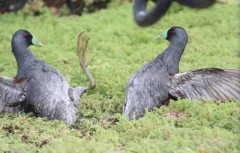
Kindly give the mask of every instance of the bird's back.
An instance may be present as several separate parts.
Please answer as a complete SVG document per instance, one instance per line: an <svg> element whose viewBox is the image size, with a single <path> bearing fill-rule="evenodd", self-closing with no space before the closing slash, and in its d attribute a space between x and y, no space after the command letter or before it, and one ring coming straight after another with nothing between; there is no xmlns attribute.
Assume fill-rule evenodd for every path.
<svg viewBox="0 0 240 153"><path fill-rule="evenodd" d="M70 100L68 93L68 88L69 90L68 84L62 74L60 73L55 69L43 61L38 61L38 63L36 62L33 66L34 70L33 70L28 74L26 82L27 90L27 97L29 102L34 108L33 112L37 115L46 117L50 119L57 119L66 121L69 124L73 123L76 119L75 113L76 113L75 107L73 105Z"/></svg>
<svg viewBox="0 0 240 153"><path fill-rule="evenodd" d="M125 115L129 116L131 119L133 114L137 118L142 117L146 108L151 109L155 107L159 107L165 103L168 99L168 88L167 83L169 80L169 78L166 66L161 62L153 61L146 64L129 79L127 87L126 94L124 110L123 110Z"/></svg>

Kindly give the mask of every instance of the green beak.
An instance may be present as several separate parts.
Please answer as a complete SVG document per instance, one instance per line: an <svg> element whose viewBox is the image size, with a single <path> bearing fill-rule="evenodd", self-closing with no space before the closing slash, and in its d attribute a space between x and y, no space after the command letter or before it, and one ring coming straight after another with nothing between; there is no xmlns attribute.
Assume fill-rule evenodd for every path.
<svg viewBox="0 0 240 153"><path fill-rule="evenodd" d="M168 29L164 32L163 32L159 35L154 38L156 39L166 39L167 38L167 34L169 29Z"/></svg>
<svg viewBox="0 0 240 153"><path fill-rule="evenodd" d="M34 37L32 39L32 44L38 46L42 47L43 45L40 41L36 40L38 39Z"/></svg>

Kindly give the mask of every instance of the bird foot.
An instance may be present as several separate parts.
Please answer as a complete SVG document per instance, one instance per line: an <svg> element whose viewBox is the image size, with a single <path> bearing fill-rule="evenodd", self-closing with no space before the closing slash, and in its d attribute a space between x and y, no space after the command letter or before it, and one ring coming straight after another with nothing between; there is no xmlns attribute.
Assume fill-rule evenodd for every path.
<svg viewBox="0 0 240 153"><path fill-rule="evenodd" d="M87 67L94 61L94 56L88 64L86 61L86 57L87 49L89 40L90 39L82 36L84 32L82 32L78 35L77 52L79 58L79 62L81 67L83 71L87 77L89 79L90 83L87 89L88 90L94 89L96 86L95 80L94 79L89 71Z"/></svg>

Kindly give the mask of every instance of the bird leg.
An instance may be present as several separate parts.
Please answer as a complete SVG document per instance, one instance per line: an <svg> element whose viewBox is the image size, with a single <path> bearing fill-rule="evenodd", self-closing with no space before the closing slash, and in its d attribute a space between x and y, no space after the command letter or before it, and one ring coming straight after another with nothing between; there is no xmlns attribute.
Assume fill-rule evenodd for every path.
<svg viewBox="0 0 240 153"><path fill-rule="evenodd" d="M69 88L68 92L71 100L75 106L78 106L81 95L89 90L94 89L96 86L95 82L87 67L88 67L88 65L92 63L94 59L93 57L89 63L86 63L86 57L87 47L89 39L90 38L82 38L83 31L78 36L77 49L77 53L79 60L80 65L83 71L87 77L90 82L88 86L89 87L81 87Z"/></svg>
<svg viewBox="0 0 240 153"><path fill-rule="evenodd" d="M95 80L94 79L89 71L87 67L88 67L88 65L92 63L94 59L93 57L89 63L86 63L86 56L88 44L89 38L86 38L82 37L83 32L82 32L78 35L77 52L78 56L80 65L83 71L87 77L90 82L90 83L86 90L90 90L95 88L96 86Z"/></svg>

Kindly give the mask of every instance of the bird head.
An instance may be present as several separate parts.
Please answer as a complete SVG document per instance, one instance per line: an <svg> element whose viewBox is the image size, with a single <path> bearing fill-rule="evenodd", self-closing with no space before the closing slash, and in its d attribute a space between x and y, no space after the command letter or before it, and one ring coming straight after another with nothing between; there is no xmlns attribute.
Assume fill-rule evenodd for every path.
<svg viewBox="0 0 240 153"><path fill-rule="evenodd" d="M175 39L182 40L180 39L185 40L187 41L188 37L186 32L184 28L175 26L174 26L170 28L165 31L156 37L156 39L162 39L162 38L167 40L169 41L173 41Z"/></svg>
<svg viewBox="0 0 240 153"><path fill-rule="evenodd" d="M13 40L19 43L24 44L27 46L34 45L43 47L42 46L44 45L39 41L38 40L38 39L32 35L29 31L25 30L19 30L15 32L13 36Z"/></svg>

